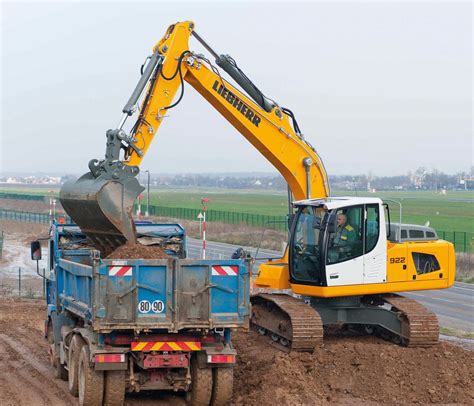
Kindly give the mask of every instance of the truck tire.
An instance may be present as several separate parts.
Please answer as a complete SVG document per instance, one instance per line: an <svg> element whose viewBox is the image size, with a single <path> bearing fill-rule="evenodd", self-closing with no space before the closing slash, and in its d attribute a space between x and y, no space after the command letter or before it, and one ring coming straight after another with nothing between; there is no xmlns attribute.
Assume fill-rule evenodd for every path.
<svg viewBox="0 0 474 406"><path fill-rule="evenodd" d="M125 400L126 378L125 371L106 371L104 381L104 393L103 406L122 406Z"/></svg>
<svg viewBox="0 0 474 406"><path fill-rule="evenodd" d="M80 352L78 369L79 405L82 406L102 406L104 387L104 376L103 371L95 371L94 369L90 364L90 351L88 345L84 345Z"/></svg>
<svg viewBox="0 0 474 406"><path fill-rule="evenodd" d="M76 397L78 396L78 371L79 359L81 350L85 343L79 335L75 334L72 339L70 345L69 351L68 374L68 386L70 394Z"/></svg>
<svg viewBox="0 0 474 406"><path fill-rule="evenodd" d="M190 391L187 397L189 405L194 406L207 406L210 404L212 393L213 380L212 375L212 368L207 367L205 368L199 368L196 358L191 359L191 379L192 379Z"/></svg>
<svg viewBox="0 0 474 406"><path fill-rule="evenodd" d="M211 406L222 406L229 405L231 402L233 391L233 372L234 372L232 367L224 367L220 368L213 368L213 385L211 401Z"/></svg>

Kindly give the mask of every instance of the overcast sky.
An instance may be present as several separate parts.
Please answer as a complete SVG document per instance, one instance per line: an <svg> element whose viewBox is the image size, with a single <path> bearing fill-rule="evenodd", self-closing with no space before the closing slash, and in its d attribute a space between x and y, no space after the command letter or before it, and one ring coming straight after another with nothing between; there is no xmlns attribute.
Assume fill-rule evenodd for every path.
<svg viewBox="0 0 474 406"><path fill-rule="evenodd" d="M248 3L181 3L174 1L169 3L106 2L102 3L24 3L2 2L1 7L1 139L0 171L84 173L91 158L102 158L105 151L105 131L118 125L122 109L138 79L140 65L171 23L190 19L196 22L196 31L220 53L229 53L264 93L293 110L306 137L318 150L330 174L372 173L376 175L404 174L421 166L451 173L469 169L473 163L472 126L472 9L471 2L390 2ZM274 171L270 164L190 86L186 85L185 99L163 124L140 168L154 173ZM191 39L190 50L204 51L195 40Z"/></svg>

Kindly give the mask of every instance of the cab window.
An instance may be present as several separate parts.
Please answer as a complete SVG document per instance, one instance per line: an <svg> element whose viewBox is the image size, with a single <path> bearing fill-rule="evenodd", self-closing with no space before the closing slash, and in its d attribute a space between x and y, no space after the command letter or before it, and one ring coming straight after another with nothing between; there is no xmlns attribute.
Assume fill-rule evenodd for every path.
<svg viewBox="0 0 474 406"><path fill-rule="evenodd" d="M321 272L320 243L320 238L322 234L319 228L320 224L328 211L320 208L310 207L304 207L298 215L291 248L292 264L292 277L297 280L302 281L306 281L318 284L322 282Z"/></svg>
<svg viewBox="0 0 474 406"><path fill-rule="evenodd" d="M339 209L336 213L337 227L335 232L329 234L327 264L333 264L343 262L362 255L363 251L362 224L363 226L363 206L354 206L349 208Z"/></svg>

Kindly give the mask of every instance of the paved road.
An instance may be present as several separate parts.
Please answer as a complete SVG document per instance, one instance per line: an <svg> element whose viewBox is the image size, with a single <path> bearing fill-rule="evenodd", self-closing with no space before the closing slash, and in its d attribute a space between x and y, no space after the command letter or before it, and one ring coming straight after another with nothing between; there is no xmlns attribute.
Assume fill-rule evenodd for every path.
<svg viewBox="0 0 474 406"><path fill-rule="evenodd" d="M403 294L416 300L423 304L437 314L442 326L469 332L474 332L474 285L456 282L454 286L448 289L428 291L420 291L403 293ZM223 259L230 258L232 254L238 246L230 244L214 242L207 242L206 258L211 259ZM192 258L201 258L202 242L199 240L188 238L188 255ZM258 253L258 258L270 257L277 258L281 254L275 251L261 249ZM254 257L256 252L256 248L245 247ZM256 260L257 264L263 262Z"/></svg>
<svg viewBox="0 0 474 406"><path fill-rule="evenodd" d="M229 259L234 251L241 246L224 243L208 241L206 243L206 259ZM190 238L187 239L188 255L191 258L201 258L202 252L202 241ZM281 256L280 252L263 249L258 249L258 257L256 263L260 263L264 261L265 258L277 258ZM252 247L244 247L243 248L250 252L253 257L257 254L256 249Z"/></svg>
<svg viewBox="0 0 474 406"><path fill-rule="evenodd" d="M474 332L474 285L455 282L455 285L448 289L429 291L421 291L404 293L405 296L415 299L430 309L437 314L442 326L469 332Z"/></svg>

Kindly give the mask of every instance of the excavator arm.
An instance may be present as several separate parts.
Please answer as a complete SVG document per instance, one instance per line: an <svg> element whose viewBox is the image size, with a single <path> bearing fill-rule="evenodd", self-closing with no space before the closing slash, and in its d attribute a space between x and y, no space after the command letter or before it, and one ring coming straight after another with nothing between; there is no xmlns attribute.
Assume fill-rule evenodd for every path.
<svg viewBox="0 0 474 406"><path fill-rule="evenodd" d="M290 122L290 116L283 112L279 106L270 106L267 101L267 111L222 78L217 70L213 70L209 60L188 50L188 38L194 34L194 24L189 22L175 24L169 28L164 38L155 46L154 51L165 56L159 75L151 85L143 106L136 129L132 135L136 140L142 154L133 149L129 149L128 165L139 165L165 116L179 88L184 85L183 81L190 84L266 158L278 169L289 185L296 199L308 198L310 193L313 197L327 197L328 193L327 176L321 160L314 149L295 131ZM225 58L214 53L221 61ZM202 42L202 38L195 34Z"/></svg>
<svg viewBox="0 0 474 406"><path fill-rule="evenodd" d="M123 116L117 129L108 131L106 155L104 160L92 160L89 164L90 171L75 183L64 185L61 191L61 201L66 211L103 252L108 252L129 240L133 241L135 237L131 211L133 202L142 189L135 178L139 171L139 167L168 111L178 105L184 95L184 82L190 84L266 158L273 164L286 180L295 199L324 198L329 195L328 179L322 161L314 149L303 137L291 111L266 98L238 67L231 57L217 54L194 30L194 23L188 21L171 25L164 36L155 46L146 67L142 67L142 76L135 90L123 110ZM231 76L245 90L248 95L239 90L222 77L219 70L205 56L189 51L189 40L192 35L214 56L217 65ZM123 129L126 120L136 112L140 96L145 92L136 121L128 135Z"/></svg>

